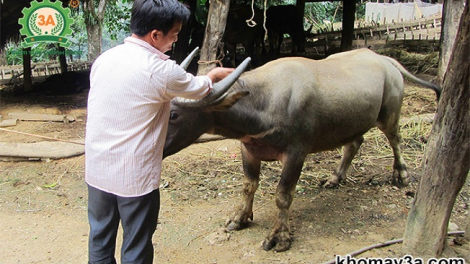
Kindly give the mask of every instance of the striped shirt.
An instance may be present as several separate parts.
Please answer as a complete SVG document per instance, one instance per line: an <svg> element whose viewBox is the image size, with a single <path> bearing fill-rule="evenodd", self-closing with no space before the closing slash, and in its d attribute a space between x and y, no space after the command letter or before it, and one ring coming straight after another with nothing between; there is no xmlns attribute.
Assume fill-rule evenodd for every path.
<svg viewBox="0 0 470 264"><path fill-rule="evenodd" d="M177 96L192 99L198 99L203 97L210 91L211 81L207 76L194 76L188 73L162 53L146 42L129 36L123 44L110 49L97 58L92 67L90 75L90 89L88 98L85 149L85 179L88 184L103 191L126 197L133 197L147 194L154 190L159 188L163 148L167 130L170 111L170 100Z"/></svg>

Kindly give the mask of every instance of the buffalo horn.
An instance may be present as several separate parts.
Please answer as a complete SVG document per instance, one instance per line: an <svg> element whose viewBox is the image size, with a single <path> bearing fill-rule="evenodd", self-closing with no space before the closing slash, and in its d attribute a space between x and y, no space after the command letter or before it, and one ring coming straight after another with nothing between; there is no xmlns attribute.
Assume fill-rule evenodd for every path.
<svg viewBox="0 0 470 264"><path fill-rule="evenodd" d="M184 69L186 70L189 65L194 57L196 56L199 51L199 47L197 47L182 61L184 62L181 62L180 66Z"/></svg>
<svg viewBox="0 0 470 264"><path fill-rule="evenodd" d="M250 57L247 57L232 73L220 81L213 84L213 88L210 94L203 98L199 100L193 100L177 99L177 103L189 107L199 107L203 106L208 105L220 97L228 91L228 90L242 74L250 63L251 59Z"/></svg>

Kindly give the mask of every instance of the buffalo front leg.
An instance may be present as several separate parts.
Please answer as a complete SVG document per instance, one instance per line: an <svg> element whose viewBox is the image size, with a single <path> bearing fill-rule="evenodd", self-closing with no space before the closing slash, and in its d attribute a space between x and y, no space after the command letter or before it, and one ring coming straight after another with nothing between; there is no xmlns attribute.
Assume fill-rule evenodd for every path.
<svg viewBox="0 0 470 264"><path fill-rule="evenodd" d="M332 188L338 186L339 184L346 176L347 171L354 157L358 151L360 147L363 142L363 136L360 136L360 137L349 143L344 146L344 153L342 158L340 164L328 181L324 184L324 187L328 188Z"/></svg>
<svg viewBox="0 0 470 264"><path fill-rule="evenodd" d="M234 230L239 230L247 226L249 219L253 220L253 205L254 195L258 187L259 183L260 168L261 162L260 160L253 157L248 151L242 143L242 159L244 174L244 183L242 193L242 200L241 204L237 207L225 224L226 228L231 231Z"/></svg>
<svg viewBox="0 0 470 264"><path fill-rule="evenodd" d="M282 174L276 190L276 204L279 211L272 230L263 243L264 250L268 250L273 249L278 252L288 250L291 245L289 215L289 209L293 201L296 185L299 179L305 156L301 157L303 155L290 155L293 157L288 157L283 161Z"/></svg>

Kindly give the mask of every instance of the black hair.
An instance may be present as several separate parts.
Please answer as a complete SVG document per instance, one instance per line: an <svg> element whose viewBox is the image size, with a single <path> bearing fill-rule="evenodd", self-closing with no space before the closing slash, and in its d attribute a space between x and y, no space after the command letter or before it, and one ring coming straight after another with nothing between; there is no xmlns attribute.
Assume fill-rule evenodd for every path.
<svg viewBox="0 0 470 264"><path fill-rule="evenodd" d="M132 9L130 28L131 32L141 37L155 29L161 31L162 31L165 36L173 27L176 22L182 23L186 23L190 17L190 13L189 9L177 0L135 0Z"/></svg>

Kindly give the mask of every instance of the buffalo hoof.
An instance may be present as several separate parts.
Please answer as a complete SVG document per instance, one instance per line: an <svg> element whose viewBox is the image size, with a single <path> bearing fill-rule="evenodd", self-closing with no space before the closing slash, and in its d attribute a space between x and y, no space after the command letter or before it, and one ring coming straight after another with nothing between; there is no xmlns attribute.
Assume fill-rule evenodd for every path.
<svg viewBox="0 0 470 264"><path fill-rule="evenodd" d="M409 185L409 181L408 179L404 179L398 178L399 179L394 178L392 181L392 183L393 185L398 187L400 188L405 187Z"/></svg>
<svg viewBox="0 0 470 264"><path fill-rule="evenodd" d="M234 214L225 222L225 226L228 231L239 230L240 230L248 226L249 220L253 220L253 214L250 210L250 212L246 212L240 209L236 210Z"/></svg>
<svg viewBox="0 0 470 264"><path fill-rule="evenodd" d="M339 186L339 181L335 179L330 179L324 183L323 184L322 186L325 188L335 188Z"/></svg>
<svg viewBox="0 0 470 264"><path fill-rule="evenodd" d="M392 184L398 187L405 187L409 185L409 178L406 169L402 169L402 170L395 169L392 178Z"/></svg>
<svg viewBox="0 0 470 264"><path fill-rule="evenodd" d="M291 241L290 237L285 237L283 238L275 236L276 237L270 238L268 237L263 243L263 249L267 251L271 250L272 249L277 252L281 252L290 249L291 245Z"/></svg>
<svg viewBox="0 0 470 264"><path fill-rule="evenodd" d="M225 224L225 228L229 231L241 230L241 229L245 228L247 224L246 224L229 219L228 219Z"/></svg>

